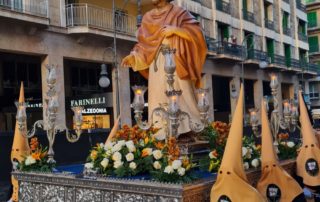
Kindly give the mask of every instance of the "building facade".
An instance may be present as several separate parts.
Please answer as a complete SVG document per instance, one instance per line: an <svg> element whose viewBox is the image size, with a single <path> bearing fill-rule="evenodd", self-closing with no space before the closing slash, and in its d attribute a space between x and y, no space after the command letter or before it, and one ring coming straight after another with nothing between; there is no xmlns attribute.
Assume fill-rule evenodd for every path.
<svg viewBox="0 0 320 202"><path fill-rule="evenodd" d="M320 53L319 49L320 27L319 25L320 21L320 1L316 0L307 0L306 3L308 19L308 38L310 51L309 49L309 55L310 61L311 61L319 65L320 63ZM320 81L319 77L317 77L309 80L308 84L309 86L309 91L311 106L314 109L319 109L320 107L320 100L319 96L320 88Z"/></svg>
<svg viewBox="0 0 320 202"><path fill-rule="evenodd" d="M138 74L119 66L121 59L128 54L136 41L137 17L152 8L151 2L142 0L140 5L135 1L115 0L115 17L113 18L112 1L98 0L14 0L0 0L0 131L13 131L15 115L14 101L18 98L19 82L24 80L26 97L29 103L28 119L30 123L41 118L43 102L46 98L46 64L57 66L59 101L59 122L72 126L72 116L71 107L76 103L83 105L88 104L86 122L88 128L110 127L116 115L121 111L122 123L132 124L132 120L130 104L132 100L130 85L146 83ZM271 96L269 73L276 72L280 83L278 100L293 98L300 80L317 75L317 68L306 60L309 48L306 35L307 17L304 5L299 1L275 0L176 0L173 3L186 8L198 19L203 28L209 50L203 73L204 84L211 89L210 103L212 119L227 121L235 108L237 93L240 87L240 80L244 80L246 96L246 109L254 107L259 108L263 96ZM107 89L98 86L100 67L103 63L107 64L111 85ZM114 36L116 40L116 59L113 52ZM261 62L267 62L267 66L260 68Z"/></svg>

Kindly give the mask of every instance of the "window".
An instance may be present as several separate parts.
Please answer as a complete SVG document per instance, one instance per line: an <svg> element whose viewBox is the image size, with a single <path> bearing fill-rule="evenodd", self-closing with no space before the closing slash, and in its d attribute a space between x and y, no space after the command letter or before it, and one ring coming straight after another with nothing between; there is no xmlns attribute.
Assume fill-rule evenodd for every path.
<svg viewBox="0 0 320 202"><path fill-rule="evenodd" d="M309 50L310 54L312 52L317 52L319 51L318 36L310 36L308 39L309 46Z"/></svg>
<svg viewBox="0 0 320 202"><path fill-rule="evenodd" d="M318 86L317 82L310 82L309 85L310 99L315 99L319 98L319 93Z"/></svg>
<svg viewBox="0 0 320 202"><path fill-rule="evenodd" d="M273 63L274 61L274 40L272 39L267 38L266 40L267 48L268 57L270 58L270 62Z"/></svg>
<svg viewBox="0 0 320 202"><path fill-rule="evenodd" d="M283 12L283 17L282 22L283 30L285 30L289 28L289 13L285 12Z"/></svg>
<svg viewBox="0 0 320 202"><path fill-rule="evenodd" d="M218 26L218 40L221 41L228 41L229 35L229 29L228 25L219 23Z"/></svg>
<svg viewBox="0 0 320 202"><path fill-rule="evenodd" d="M308 27L316 27L317 25L317 13L316 11L314 12L309 12L307 15L308 23Z"/></svg>
<svg viewBox="0 0 320 202"><path fill-rule="evenodd" d="M290 45L286 44L284 44L285 59L286 65L288 67L292 66L291 65L291 49Z"/></svg>
<svg viewBox="0 0 320 202"><path fill-rule="evenodd" d="M304 35L306 35L306 25L305 27L306 23L304 21L300 20L299 21L298 28L298 32Z"/></svg>

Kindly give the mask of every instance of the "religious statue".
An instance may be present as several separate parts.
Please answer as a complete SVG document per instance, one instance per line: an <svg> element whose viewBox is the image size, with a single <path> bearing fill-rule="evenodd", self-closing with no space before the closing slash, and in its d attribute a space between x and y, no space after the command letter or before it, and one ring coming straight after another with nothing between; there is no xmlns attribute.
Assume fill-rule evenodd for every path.
<svg viewBox="0 0 320 202"><path fill-rule="evenodd" d="M139 71L144 77L148 78L148 96L149 119L153 110L161 104L168 102L164 92L167 90L166 78L164 70L164 56L160 53L161 47L168 46L175 51L176 74L174 86L175 89L181 89L183 93L179 101L181 110L189 113L192 118L196 122L200 123L200 117L197 108L197 102L194 90L201 86L201 74L207 51L206 44L202 30L198 21L186 10L170 3L172 0L151 0L155 8L146 13L143 17L141 25L138 30L137 38L138 42L134 47L130 54L123 59L122 66L126 67L130 67L135 71ZM191 131L190 130L187 123L180 122L179 134Z"/></svg>

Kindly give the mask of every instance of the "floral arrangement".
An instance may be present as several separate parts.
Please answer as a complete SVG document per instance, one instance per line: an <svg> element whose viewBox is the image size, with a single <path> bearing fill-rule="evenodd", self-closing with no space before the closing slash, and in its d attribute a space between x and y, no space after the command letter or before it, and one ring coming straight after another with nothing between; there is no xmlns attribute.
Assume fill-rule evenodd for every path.
<svg viewBox="0 0 320 202"><path fill-rule="evenodd" d="M289 139L289 134L287 133L279 133L278 136L278 145L276 149L278 157L280 160L291 159L296 158L298 149L299 149L300 145L290 140Z"/></svg>
<svg viewBox="0 0 320 202"><path fill-rule="evenodd" d="M244 169L247 170L251 168L257 168L260 166L261 162L260 163L261 149L261 145L256 145L253 137L244 136L243 138L243 142L242 153Z"/></svg>
<svg viewBox="0 0 320 202"><path fill-rule="evenodd" d="M22 161L18 163L17 168L22 171L34 171L47 172L51 172L55 166L55 164L47 162L48 158L47 151L47 147L43 148L41 144L39 144L38 140L35 136L34 138L31 138L30 145L31 152L30 155L24 156Z"/></svg>
<svg viewBox="0 0 320 202"><path fill-rule="evenodd" d="M189 174L192 167L191 161L186 157L181 157L179 148L174 138L170 138L166 143L165 140L157 140L153 135L157 133L158 129L152 127L148 130L142 130L135 126L131 128L125 125L123 128L118 131L113 139L105 144L98 144L92 149L85 165L85 173L101 174L107 176L128 177L140 174L150 174L153 179L168 182L186 182L192 179Z"/></svg>
<svg viewBox="0 0 320 202"><path fill-rule="evenodd" d="M230 128L230 125L219 121L213 123L208 127L207 127L201 135L203 139L208 139L210 147L210 151L208 155L201 159L199 163L202 170L207 170L210 172L217 172L220 166L222 159L224 151ZM243 139L243 143L242 152L244 167L246 169L253 168L257 168L260 164L260 155L261 145L255 145L254 137L246 137L246 135Z"/></svg>

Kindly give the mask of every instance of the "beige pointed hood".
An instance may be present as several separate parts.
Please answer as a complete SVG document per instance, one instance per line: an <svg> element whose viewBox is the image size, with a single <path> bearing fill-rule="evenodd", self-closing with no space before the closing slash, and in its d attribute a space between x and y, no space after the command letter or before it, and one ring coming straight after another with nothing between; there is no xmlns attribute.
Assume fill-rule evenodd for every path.
<svg viewBox="0 0 320 202"><path fill-rule="evenodd" d="M14 159L21 161L23 160L23 156L28 155L30 152L29 144L28 143L28 139L24 136L21 133L18 128L18 123L16 122L15 128L14 137L11 154L11 162ZM13 192L12 196L12 200L14 201L18 201L18 181L12 177ZM24 87L22 82L21 85L19 99L19 103L21 103L25 101L24 94Z"/></svg>
<svg viewBox="0 0 320 202"><path fill-rule="evenodd" d="M300 147L300 151L297 158L297 175L303 178L303 184L311 186L320 186L320 175L319 171L320 157L320 151L317 140L315 136L314 131L310 122L305 103L304 103L301 91L299 91L299 97L300 119L301 126L302 142L302 146Z"/></svg>
<svg viewBox="0 0 320 202"><path fill-rule="evenodd" d="M279 164L276 153L274 149L273 140L265 107L264 103L262 101L261 108L261 114L262 134L262 138L261 159L262 163L261 172L261 177L257 184L257 188L260 193L264 196L266 200L271 201L277 201L284 202L291 201L303 192L303 191L299 185ZM290 187L290 189L287 188Z"/></svg>
<svg viewBox="0 0 320 202"><path fill-rule="evenodd" d="M242 148L243 126L243 117L244 97L244 93L243 86L241 86L238 101L232 122L221 165L218 174L217 179L211 191L211 202L224 201L241 202L245 201L258 202L265 201L258 191L249 184L244 170L242 156Z"/></svg>

